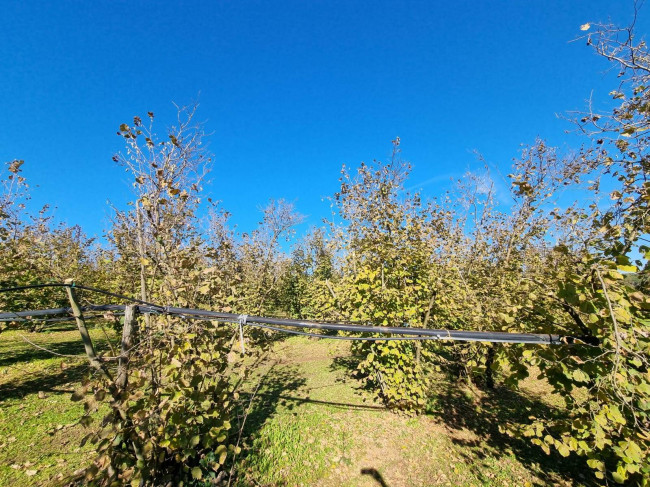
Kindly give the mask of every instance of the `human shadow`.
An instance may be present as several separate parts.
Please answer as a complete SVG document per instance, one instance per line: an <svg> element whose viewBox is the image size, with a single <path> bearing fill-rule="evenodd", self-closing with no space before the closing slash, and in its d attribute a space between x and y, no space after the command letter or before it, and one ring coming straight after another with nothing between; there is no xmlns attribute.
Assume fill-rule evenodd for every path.
<svg viewBox="0 0 650 487"><path fill-rule="evenodd" d="M388 485L383 478L379 471L373 468L363 468L360 472L362 475L366 475L371 477L377 482L380 487L389 487Z"/></svg>
<svg viewBox="0 0 650 487"><path fill-rule="evenodd" d="M499 428L508 423L523 424L530 415L551 419L562 416L562 412L540 401L528 397L524 394L501 386L484 392L481 398L471 398L459 384L447 381L435 385L436 392L432 396L433 406L429 412L431 416L439 418L450 431L452 442L463 447L457 451L466 459L473 472L482 482L491 483L487 474L493 470L493 459L514 455L520 463L545 482L541 485L553 484L558 477L567 481L579 480L583 485L599 485L585 459L574 454L564 458L554 449L549 455L545 454L540 447L531 443L530 439L512 437ZM474 434L464 435L465 429Z"/></svg>

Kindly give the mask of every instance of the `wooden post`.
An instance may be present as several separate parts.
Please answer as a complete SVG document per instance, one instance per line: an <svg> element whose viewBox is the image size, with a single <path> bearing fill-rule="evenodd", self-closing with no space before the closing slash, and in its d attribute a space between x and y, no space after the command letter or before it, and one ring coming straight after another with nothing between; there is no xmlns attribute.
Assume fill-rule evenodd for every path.
<svg viewBox="0 0 650 487"><path fill-rule="evenodd" d="M492 343L494 344L490 344L487 352L486 365L486 371L485 384L488 389L494 389L494 377L492 367L495 357L495 350L496 344Z"/></svg>
<svg viewBox="0 0 650 487"><path fill-rule="evenodd" d="M95 351L92 340L90 336L73 287L73 279L69 279L65 281L68 285L66 289L74 317L84 345L85 351L91 365L103 375L107 379L112 382L111 375L98 358Z"/></svg>
<svg viewBox="0 0 650 487"><path fill-rule="evenodd" d="M135 328L135 319L136 305L128 305L125 309L123 330L120 355L118 362L118 367L116 381L116 386L119 392L126 388L128 378L128 363L133 341L133 336Z"/></svg>
<svg viewBox="0 0 650 487"><path fill-rule="evenodd" d="M140 205L138 201L136 201L136 219L138 238L138 248L140 259L140 298L143 302L148 300L146 284L145 269L144 260L146 256L144 241L142 217L140 209ZM145 323L148 331L150 328L150 313L145 313Z"/></svg>

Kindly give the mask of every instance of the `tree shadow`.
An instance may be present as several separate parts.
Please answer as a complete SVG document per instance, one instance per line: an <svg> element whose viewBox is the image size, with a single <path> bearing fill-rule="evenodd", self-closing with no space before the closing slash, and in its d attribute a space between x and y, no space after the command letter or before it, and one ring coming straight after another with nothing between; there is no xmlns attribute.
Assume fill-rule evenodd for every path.
<svg viewBox="0 0 650 487"><path fill-rule="evenodd" d="M54 394L74 393L74 388L72 384L80 382L84 376L90 371L90 366L86 363L80 363L75 365L69 366L57 373L53 373L52 369L29 373L27 378L15 380L4 384L0 384L0 408L10 406L5 404L5 401L9 399L19 399L25 397L26 395L40 392Z"/></svg>
<svg viewBox="0 0 650 487"><path fill-rule="evenodd" d="M0 350L0 369L5 367L17 370L21 373L8 382L0 385L0 406L4 400L22 398L29 394L40 392L57 394L73 392L73 387L61 387L75 383L79 383L90 368L85 355L84 346L79 336L63 341L55 341L59 332L67 332L76 330L76 325L63 325L55 326L27 337L34 345L15 336L11 336L11 347L6 347ZM105 337L95 337L93 341L97 352L101 354L108 351L109 347ZM26 365L38 361L45 361L53 358L62 359L62 361L48 362L34 370L29 370ZM40 338L34 340L35 335Z"/></svg>
<svg viewBox="0 0 650 487"><path fill-rule="evenodd" d="M548 455L528 438L515 438L500 430L500 426L507 423L526 424L530 415L549 419L563 416L563 411L516 391L504 387L483 391L480 398L473 397L462 383L451 375L442 375L430 392L430 405L428 414L444 423L449 431L452 442L461 447L458 451L479 480L487 485L494 482L488 475L494 472L494 459L504 459L512 454L519 462L550 485L560 479L579 482L584 485L601 485L584 458L572 453L569 457L562 457L555 449ZM369 381L358 381L349 374L356 370L361 358L351 355L334 358L331 370L343 370L347 373L338 380L352 386L360 395L375 394L375 390Z"/></svg>
<svg viewBox="0 0 650 487"><path fill-rule="evenodd" d="M375 397L376 397L377 390L373 385L372 381L364 380L359 380L355 375L358 366L362 359L362 357L353 355L336 357L332 361L330 368L333 372L344 370L344 374L336 378L336 382L345 384L352 388L355 392L365 400L369 395ZM380 407L380 409L389 409L385 407Z"/></svg>
<svg viewBox="0 0 650 487"><path fill-rule="evenodd" d="M263 374L257 381L249 381L249 391L244 392L240 391L240 398L235 407L233 424L239 437L232 439L240 444L242 450L236 459L232 459L227 470L233 469L235 485L249 485L249 479L245 466L253 461L261 454L255 446L256 438L266 422L275 416L280 407L285 408L290 411L294 409L295 403L285 398L286 394L299 389L306 384L306 380L296 366L279 365L276 360Z"/></svg>
<svg viewBox="0 0 650 487"><path fill-rule="evenodd" d="M24 347L5 350L0 353L0 367L11 366L23 362L30 362L38 360L42 360L51 359L54 355L45 350L40 349L24 341ZM40 346L57 354L64 355L73 355L82 357L84 353L84 347L80 337L72 340L66 341L47 343L35 343Z"/></svg>
<svg viewBox="0 0 650 487"><path fill-rule="evenodd" d="M274 416L279 406L285 407L289 410L293 410L296 405L294 401L287 399L285 393L298 390L306 384L306 380L295 366L280 366L275 362L262 376L257 383L255 392L242 392L241 395L243 400L239 402L237 414L243 423L244 416L245 421L242 433L243 438L248 437L261 429L265 422Z"/></svg>
<svg viewBox="0 0 650 487"><path fill-rule="evenodd" d="M339 409L354 410L381 410L385 412L386 408L382 406L377 406L361 404L356 404L339 402L318 400L310 398L309 396L305 397L298 397L286 395L279 395L277 397L283 405L291 403L291 408L305 404L309 404L320 405ZM266 394L260 392L259 397L266 397Z"/></svg>
<svg viewBox="0 0 650 487"><path fill-rule="evenodd" d="M432 396L433 410L428 414L441 420L450 431L452 441L463 448L457 450L481 481L487 483L493 482L485 475L494 469L494 463L490 463L488 459L501 458L513 455L532 472L540 478L546 480L544 486L556 482L558 477L568 481L578 480L585 485L600 485L585 462L587 460L572 453L569 457L563 457L553 448L548 456L539 446L532 444L528 438L515 438L499 430L500 426L510 423L524 424L530 415L549 418L561 416L562 412L540 401L532 399L521 393L502 387L485 392L481 398L472 398L460 384L446 381L436 385L436 393Z"/></svg>

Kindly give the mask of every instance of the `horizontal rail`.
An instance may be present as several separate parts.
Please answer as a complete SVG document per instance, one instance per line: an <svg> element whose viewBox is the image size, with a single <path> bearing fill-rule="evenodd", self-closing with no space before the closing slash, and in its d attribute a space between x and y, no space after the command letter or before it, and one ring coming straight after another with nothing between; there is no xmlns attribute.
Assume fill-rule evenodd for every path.
<svg viewBox="0 0 650 487"><path fill-rule="evenodd" d="M331 323L242 315L190 308L167 307L143 305L137 305L138 312L174 315L189 319L218 320L253 326L260 325L265 325L277 331L291 331L283 328L293 328L366 334L399 335L392 338L444 340L472 342L513 343L536 344L553 344L572 343L578 340L584 340L580 337L568 337L551 334L517 333L486 331L470 331L439 329L419 328L406 326L400 327ZM49 309L0 313L0 322L20 321L48 316L67 314L71 313L71 308L54 308ZM93 305L83 307L82 311L115 311L120 312L125 309L125 305ZM381 337L358 337L359 339L370 338L381 340Z"/></svg>

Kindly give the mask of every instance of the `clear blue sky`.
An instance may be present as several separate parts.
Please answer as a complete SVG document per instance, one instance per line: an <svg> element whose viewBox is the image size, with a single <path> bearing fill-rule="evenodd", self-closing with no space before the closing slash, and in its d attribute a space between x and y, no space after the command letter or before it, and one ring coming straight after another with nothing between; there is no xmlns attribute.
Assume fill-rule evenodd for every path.
<svg viewBox="0 0 650 487"><path fill-rule="evenodd" d="M128 199L127 176L110 159L123 143L115 133L120 123L154 110L159 123L173 122L173 103L200 102L199 118L205 120L215 163L208 194L222 201L240 230L250 230L260 218L257 209L271 198L288 198L314 225L329 214L329 205L321 199L337 191L340 166L387 157L393 137L401 136L404 158L413 162L412 186L423 186L424 194L437 195L447 184L447 179L479 166L471 151L477 150L504 173L522 143L530 143L539 135L558 145L568 142L562 131L570 127L555 114L582 107L593 89L594 99L605 101L616 80L605 73L608 65L581 42L570 43L584 22L612 20L625 25L631 19L632 1L374 1L211 1L179 2L63 1L4 1L0 21L0 100L3 122L0 132L0 162L24 158L24 172L34 188L33 204L51 203L59 220L82 225L88 234L101 236L110 213L107 200L121 207ZM640 12L639 33L648 32L648 7Z"/></svg>

